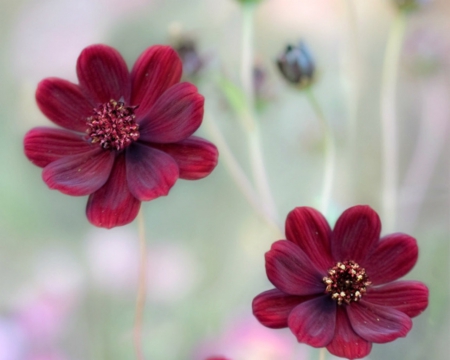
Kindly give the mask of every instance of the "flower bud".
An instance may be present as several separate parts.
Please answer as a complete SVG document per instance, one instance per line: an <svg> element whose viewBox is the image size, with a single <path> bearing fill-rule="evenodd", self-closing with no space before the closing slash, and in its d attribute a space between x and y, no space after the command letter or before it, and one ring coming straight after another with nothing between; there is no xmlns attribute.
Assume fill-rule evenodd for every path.
<svg viewBox="0 0 450 360"><path fill-rule="evenodd" d="M286 80L291 83L300 88L305 88L309 86L314 82L315 72L315 66L314 61L306 45L301 41L298 46L287 45L285 52L277 58L277 64L280 71Z"/></svg>
<svg viewBox="0 0 450 360"><path fill-rule="evenodd" d="M431 0L392 0L395 6L396 6L400 9L398 10L407 11L412 11L424 6L427 5L433 1Z"/></svg>
<svg viewBox="0 0 450 360"><path fill-rule="evenodd" d="M180 37L175 45L175 49L180 57L182 61L183 65L183 75L186 77L191 77L197 75L200 71L204 65L204 59L199 55L195 41L193 39L186 37Z"/></svg>

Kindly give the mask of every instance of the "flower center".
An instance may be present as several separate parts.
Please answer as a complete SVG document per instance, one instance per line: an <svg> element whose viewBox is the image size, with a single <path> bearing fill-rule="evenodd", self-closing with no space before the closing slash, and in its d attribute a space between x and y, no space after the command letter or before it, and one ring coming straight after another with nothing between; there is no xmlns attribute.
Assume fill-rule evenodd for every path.
<svg viewBox="0 0 450 360"><path fill-rule="evenodd" d="M135 121L134 111L136 107L127 106L121 101L110 100L109 102L101 105L93 110L94 115L87 118L87 128L86 132L88 137L92 143L98 143L103 149L109 149L122 150L128 146L139 138L139 126Z"/></svg>
<svg viewBox="0 0 450 360"><path fill-rule="evenodd" d="M323 282L326 284L326 288L325 292L331 294L331 298L336 301L340 305L343 303L349 304L353 301L356 302L360 300L362 296L366 291L366 287L371 284L365 272L365 269L361 267L354 261L345 261L343 262L339 262L328 271L329 276L323 278Z"/></svg>

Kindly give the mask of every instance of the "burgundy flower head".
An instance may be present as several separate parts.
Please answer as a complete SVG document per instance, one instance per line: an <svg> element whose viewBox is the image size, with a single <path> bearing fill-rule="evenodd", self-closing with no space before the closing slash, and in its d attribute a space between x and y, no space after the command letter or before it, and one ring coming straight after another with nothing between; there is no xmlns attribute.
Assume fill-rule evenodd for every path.
<svg viewBox="0 0 450 360"><path fill-rule="evenodd" d="M428 289L423 283L415 281L395 281L410 271L417 261L418 251L416 240L408 235L399 233L386 236L380 239L381 225L379 217L374 210L367 206L355 206L345 211L337 221L333 231L320 212L308 207L298 207L289 214L286 221L286 240L278 240L266 254L266 270L268 278L276 288L262 293L253 300L253 313L262 324L271 328L289 327L298 341L316 347L325 347L334 355L350 359L361 358L369 354L373 343L385 343L407 335L412 326L411 318L420 314L428 306Z"/></svg>
<svg viewBox="0 0 450 360"><path fill-rule="evenodd" d="M34 128L26 134L24 141L25 154L34 164L43 168L43 179L50 188L72 196L89 195L86 212L88 220L96 226L109 228L127 224L135 218L139 210L141 201L148 201L167 194L178 178L194 180L207 176L216 166L218 154L216 147L208 141L192 135L202 123L204 98L191 83L179 83L182 75L182 63L175 51L167 46L153 46L145 50L137 60L130 73L124 60L118 51L106 45L92 45L83 50L77 61L78 85L59 78L47 78L39 83L36 93L37 104L43 113L53 122L62 128Z"/></svg>

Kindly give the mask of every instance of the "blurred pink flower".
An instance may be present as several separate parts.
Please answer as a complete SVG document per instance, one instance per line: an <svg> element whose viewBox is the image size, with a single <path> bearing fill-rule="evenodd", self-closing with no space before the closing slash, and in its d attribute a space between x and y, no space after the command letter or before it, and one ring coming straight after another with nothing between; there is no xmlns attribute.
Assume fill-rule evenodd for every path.
<svg viewBox="0 0 450 360"><path fill-rule="evenodd" d="M205 341L199 348L195 355L195 359L204 359L213 354L219 354L227 359L234 360L288 360L290 359L303 360L308 359L306 346L298 345L288 332L282 330L275 332L263 327L252 317L238 317L217 338Z"/></svg>
<svg viewBox="0 0 450 360"><path fill-rule="evenodd" d="M135 293L137 287L139 252L137 237L135 233L125 228L117 228L107 231L94 229L87 238L86 249L93 279L100 288L116 293ZM197 284L199 271L192 254L180 245L172 244L150 244L148 251L148 270L147 274L148 284L148 298L153 301L170 302L182 299Z"/></svg>

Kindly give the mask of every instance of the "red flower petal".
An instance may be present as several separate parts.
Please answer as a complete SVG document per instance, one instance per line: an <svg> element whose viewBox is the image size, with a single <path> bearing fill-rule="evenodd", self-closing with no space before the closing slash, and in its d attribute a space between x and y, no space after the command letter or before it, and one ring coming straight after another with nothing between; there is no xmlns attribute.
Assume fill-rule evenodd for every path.
<svg viewBox="0 0 450 360"><path fill-rule="evenodd" d="M108 102L112 99L118 101L123 98L125 103L129 104L131 87L130 77L127 66L123 58L119 52L113 48L105 45L100 44L90 46L84 49L80 55L77 62L77 73L81 88L93 101L96 105Z"/></svg>
<svg viewBox="0 0 450 360"><path fill-rule="evenodd" d="M169 88L180 81L182 73L182 64L180 59L175 50L168 46L152 46L144 51L140 56L135 63L131 73L132 85L132 93L131 104L140 106L135 111L136 115L146 114L159 97Z"/></svg>
<svg viewBox="0 0 450 360"><path fill-rule="evenodd" d="M351 359L358 359L363 358L369 354L372 347L372 343L368 342L355 333L350 323L344 308L342 306L338 306L337 308L336 327L334 336L331 342L327 346L328 351L335 356Z"/></svg>
<svg viewBox="0 0 450 360"><path fill-rule="evenodd" d="M25 135L24 142L24 148L25 154L31 162L40 167L44 167L53 162L63 157L87 152L92 149L91 145L82 139L80 135L72 132L61 129L39 127L31 130Z"/></svg>
<svg viewBox="0 0 450 360"><path fill-rule="evenodd" d="M287 240L291 241L298 245L305 253L316 265L320 269L326 272L334 263L331 256L330 240L331 234L331 230L326 220L321 213L314 209L309 207L297 207L288 214L286 221L286 234Z"/></svg>
<svg viewBox="0 0 450 360"><path fill-rule="evenodd" d="M362 299L357 303L352 303L346 308L349 319L353 329L357 334L367 341L378 343L384 343L392 341L400 337L405 337L413 325L409 316L402 312L393 308L376 305Z"/></svg>
<svg viewBox="0 0 450 360"><path fill-rule="evenodd" d="M139 123L140 140L144 141L160 143L174 143L185 139L192 135L198 128L201 124L203 116L204 97L197 92L197 88L193 85L189 83L181 83L171 87L158 99L152 108Z"/></svg>
<svg viewBox="0 0 450 360"><path fill-rule="evenodd" d="M381 222L376 212L368 206L360 206L352 207L343 212L337 221L333 231L331 246L334 259L338 261L352 260L358 262L363 261L371 252L379 240L381 229Z"/></svg>
<svg viewBox="0 0 450 360"><path fill-rule="evenodd" d="M292 309L301 303L310 299L313 296L298 296L286 294L277 289L273 289L264 292L255 297L252 304L253 313L260 323L269 328L284 328L288 326L288 316Z"/></svg>
<svg viewBox="0 0 450 360"><path fill-rule="evenodd" d="M179 176L179 172L178 167L174 159L169 155L159 150L143 144L135 143L126 150L126 170L128 187L133 195L138 199L142 201L148 201L158 197L167 195L170 189L175 183Z"/></svg>
<svg viewBox="0 0 450 360"><path fill-rule="evenodd" d="M152 144L152 146L165 152L174 158L179 168L179 178L190 180L195 180L203 178L210 174L217 164L218 158L218 151L215 145L204 139L192 136L187 139L176 143L166 144Z"/></svg>
<svg viewBox="0 0 450 360"><path fill-rule="evenodd" d="M411 317L417 316L427 308L429 293L427 286L420 282L416 281L400 281L392 283L379 287L369 287L367 293L364 297L365 301L370 303L384 306L396 309Z"/></svg>
<svg viewBox="0 0 450 360"><path fill-rule="evenodd" d="M90 196L87 204L86 213L88 220L94 225L99 227L110 228L125 225L133 221L138 214L141 202L134 197L130 192L128 188L126 179L125 156L122 154L117 157L109 178L105 185Z"/></svg>
<svg viewBox="0 0 450 360"><path fill-rule="evenodd" d="M323 347L329 344L334 335L336 322L336 302L332 301L328 296L320 296L304 302L295 307L290 313L288 319L288 324L290 329L296 336L298 341L314 347Z"/></svg>
<svg viewBox="0 0 450 360"><path fill-rule="evenodd" d="M386 236L381 240L371 255L362 265L365 269L370 281L374 284L384 284L396 280L409 272L414 266L418 258L418 248L416 240L408 235L399 233Z"/></svg>
<svg viewBox="0 0 450 360"><path fill-rule="evenodd" d="M265 254L266 266L266 272L269 279L276 288L290 295L305 295L320 294L324 292L325 287L322 281L323 276L311 261L307 255L295 244L289 241L281 240L272 244L271 250Z"/></svg>
<svg viewBox="0 0 450 360"><path fill-rule="evenodd" d="M88 100L82 92L79 86L65 80L56 78L48 78L41 81L38 85L36 92L36 100L39 108L48 118L56 124L67 129L84 133L87 128L86 119L92 115L95 105Z"/></svg>
<svg viewBox="0 0 450 360"><path fill-rule="evenodd" d="M75 196L82 196L91 194L104 185L110 174L114 161L114 152L106 151L98 147L99 148L80 154L64 157L51 163L44 168L42 175L44 182L52 189L58 190L65 194Z"/></svg>

